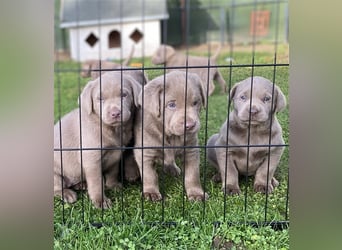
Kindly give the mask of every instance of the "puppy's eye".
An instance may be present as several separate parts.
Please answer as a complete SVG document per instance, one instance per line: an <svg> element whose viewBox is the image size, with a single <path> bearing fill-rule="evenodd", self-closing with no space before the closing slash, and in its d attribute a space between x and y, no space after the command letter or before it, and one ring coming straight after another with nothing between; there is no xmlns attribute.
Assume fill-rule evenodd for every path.
<svg viewBox="0 0 342 250"><path fill-rule="evenodd" d="M267 96L266 95L263 99L263 103L264 101L265 103L270 101L271 99L271 97Z"/></svg>
<svg viewBox="0 0 342 250"><path fill-rule="evenodd" d="M197 99L196 101L194 101L192 105L195 106L196 106L200 103L199 102Z"/></svg>
<svg viewBox="0 0 342 250"><path fill-rule="evenodd" d="M176 104L175 101L171 101L167 103L167 107L170 109L175 109L176 108Z"/></svg>
<svg viewBox="0 0 342 250"><path fill-rule="evenodd" d="M244 101L248 98L244 95L241 95L240 98L240 100Z"/></svg>
<svg viewBox="0 0 342 250"><path fill-rule="evenodd" d="M121 95L122 99L123 98L127 97L127 93L123 92Z"/></svg>

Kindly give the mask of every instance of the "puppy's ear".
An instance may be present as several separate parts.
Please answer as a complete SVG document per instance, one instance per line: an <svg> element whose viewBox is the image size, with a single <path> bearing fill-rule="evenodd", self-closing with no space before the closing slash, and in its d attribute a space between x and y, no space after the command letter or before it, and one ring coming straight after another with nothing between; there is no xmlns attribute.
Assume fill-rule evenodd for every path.
<svg viewBox="0 0 342 250"><path fill-rule="evenodd" d="M195 82L198 87L200 90L201 98L203 107L206 108L207 103L206 98L207 94L207 90L204 83L203 82L200 77L196 74L192 73L188 73L188 77L194 82Z"/></svg>
<svg viewBox="0 0 342 250"><path fill-rule="evenodd" d="M125 78L129 84L131 88L133 98L135 106L138 107L139 107L139 96L142 88L140 83L138 82L132 77L128 75L124 77Z"/></svg>
<svg viewBox="0 0 342 250"><path fill-rule="evenodd" d="M166 62L168 58L174 54L175 52L175 51L171 46L165 45L161 45L155 53L152 58L152 63L157 65L158 64L162 64Z"/></svg>
<svg viewBox="0 0 342 250"><path fill-rule="evenodd" d="M149 82L144 86L144 90L140 92L139 99L139 104L142 105L142 98L144 98L144 102L143 108L154 114L158 119L161 115L161 100L160 95L164 88L163 77L158 77ZM144 97L142 95L144 91L144 93Z"/></svg>
<svg viewBox="0 0 342 250"><path fill-rule="evenodd" d="M97 84L97 81L89 81L81 93L80 97L78 101L81 108L89 115L93 112L93 101L92 94L94 86Z"/></svg>
<svg viewBox="0 0 342 250"><path fill-rule="evenodd" d="M228 101L230 100L232 102L234 98L238 87L240 83L236 83L231 89L228 98L229 96L229 100Z"/></svg>
<svg viewBox="0 0 342 250"><path fill-rule="evenodd" d="M286 98L282 91L281 90L278 86L273 86L276 88L274 89L275 97L276 97L274 101L274 108L273 112L278 112L284 110L286 106Z"/></svg>

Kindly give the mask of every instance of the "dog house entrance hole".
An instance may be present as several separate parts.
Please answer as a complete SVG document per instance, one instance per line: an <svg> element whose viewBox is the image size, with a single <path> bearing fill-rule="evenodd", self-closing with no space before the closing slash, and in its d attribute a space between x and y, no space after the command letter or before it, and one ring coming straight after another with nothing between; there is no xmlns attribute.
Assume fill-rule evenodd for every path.
<svg viewBox="0 0 342 250"><path fill-rule="evenodd" d="M136 43L137 43L143 38L143 34L137 29L135 29L130 36L131 39Z"/></svg>
<svg viewBox="0 0 342 250"><path fill-rule="evenodd" d="M88 44L88 45L92 47L97 43L98 39L92 32L87 38L86 41Z"/></svg>
<svg viewBox="0 0 342 250"><path fill-rule="evenodd" d="M119 32L115 30L115 31L110 32L109 37L109 48L117 48L121 47L121 36L120 32Z"/></svg>

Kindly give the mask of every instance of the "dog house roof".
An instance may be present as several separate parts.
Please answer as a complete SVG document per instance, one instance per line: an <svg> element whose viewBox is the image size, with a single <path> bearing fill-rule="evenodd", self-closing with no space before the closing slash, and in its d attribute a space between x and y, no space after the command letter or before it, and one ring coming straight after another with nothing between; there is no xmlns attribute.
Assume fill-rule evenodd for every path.
<svg viewBox="0 0 342 250"><path fill-rule="evenodd" d="M114 24L128 22L139 22L151 20L156 20L167 19L169 16L167 10L167 0L88 0L62 0L61 5L61 10L60 14L61 20L60 28L66 28L109 24Z"/></svg>

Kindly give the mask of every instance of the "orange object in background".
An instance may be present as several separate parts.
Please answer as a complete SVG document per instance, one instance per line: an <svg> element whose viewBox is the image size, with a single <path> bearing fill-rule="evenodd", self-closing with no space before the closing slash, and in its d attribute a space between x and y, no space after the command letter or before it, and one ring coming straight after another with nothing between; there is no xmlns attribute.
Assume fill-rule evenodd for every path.
<svg viewBox="0 0 342 250"><path fill-rule="evenodd" d="M256 11L252 11L250 17L250 35L253 36L264 36L268 35L269 31L270 17L270 11L268 10L258 10Z"/></svg>

